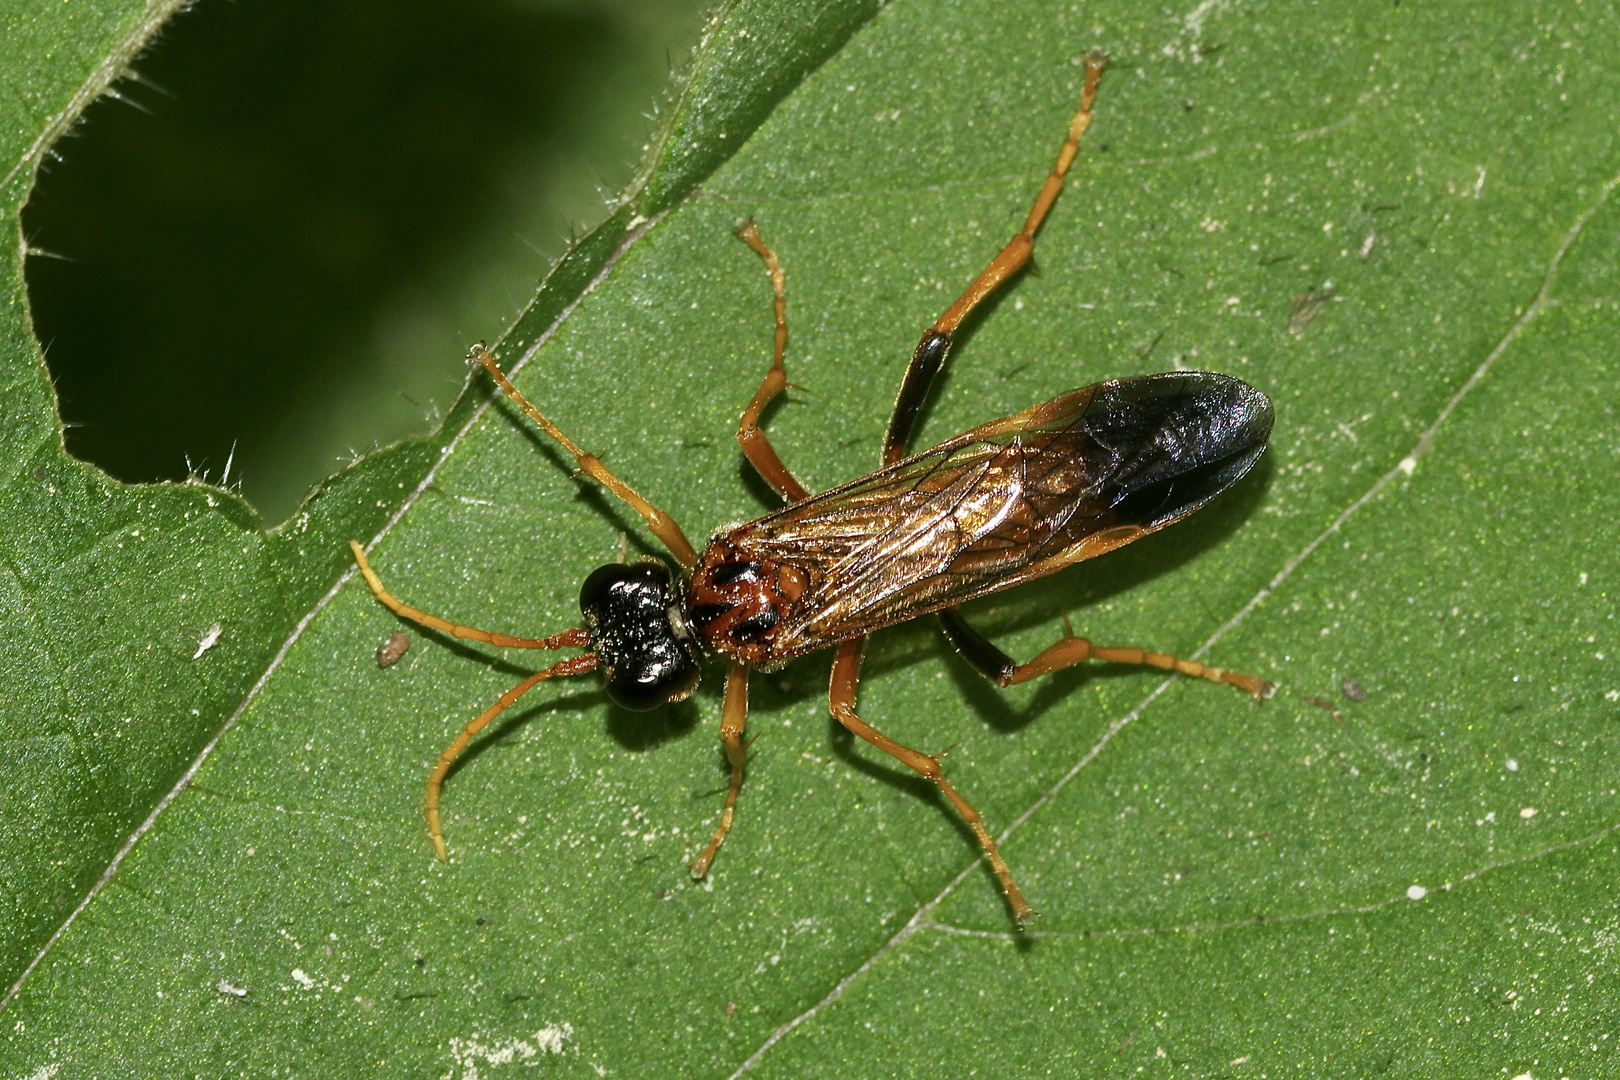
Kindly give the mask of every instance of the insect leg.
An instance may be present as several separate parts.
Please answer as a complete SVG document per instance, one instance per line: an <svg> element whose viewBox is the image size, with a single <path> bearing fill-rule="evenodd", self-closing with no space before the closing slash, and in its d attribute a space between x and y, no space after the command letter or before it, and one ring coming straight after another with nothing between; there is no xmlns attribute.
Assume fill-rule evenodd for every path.
<svg viewBox="0 0 1620 1080"><path fill-rule="evenodd" d="M429 628L453 635L458 638L482 641L502 648L547 649L582 647L589 643L588 631L582 628L569 630L541 639L520 638L453 623L405 604L390 593L370 565L360 545L356 541L350 540L351 551L366 582L378 600L397 615Z"/></svg>
<svg viewBox="0 0 1620 1080"><path fill-rule="evenodd" d="M773 363L741 417L736 437L745 455L765 481L790 503L805 499L809 494L784 465L758 424L761 412L788 386L783 361L788 334L785 316L785 286L784 275L774 251L764 242L754 222L750 219L739 224L735 233L760 255L764 261L773 287L775 325Z"/></svg>
<svg viewBox="0 0 1620 1080"><path fill-rule="evenodd" d="M595 653L586 653L560 662L531 676L508 691L492 706L467 725L460 734L442 753L428 781L424 805L430 833L439 861L449 861L440 823L439 806L443 781L453 763L473 737L538 683L555 677L582 674L595 669L599 660Z"/></svg>
<svg viewBox="0 0 1620 1080"><path fill-rule="evenodd" d="M653 506L603 465L595 455L586 453L519 393L499 367L485 345L480 342L469 351L469 358L485 368L508 397L512 400L549 436L575 457L579 469L603 485L642 516L650 529L678 561L688 569L697 563L696 552L676 522L662 511Z"/></svg>
<svg viewBox="0 0 1620 1080"><path fill-rule="evenodd" d="M888 466L904 457L911 432L932 381L942 366L953 342L953 334L967 315L1005 281L1027 265L1033 250L1034 236L1064 185L1066 174L1077 154L1080 139L1089 125L1099 80L1108 57L1095 51L1085 57L1085 74L1080 103L1054 164L1022 228L968 288L924 334L906 370L885 439L882 463Z"/></svg>
<svg viewBox="0 0 1620 1080"><path fill-rule="evenodd" d="M1003 688L1030 680L1092 659L1121 663L1150 666L1237 687L1263 701L1275 688L1275 684L1257 677L1203 664L1198 661L1152 652L1136 647L1099 647L1071 633L1024 664L1018 664L970 626L953 607L939 612L941 625L950 641L977 671Z"/></svg>
<svg viewBox="0 0 1620 1080"><path fill-rule="evenodd" d="M719 825L702 854L689 865L694 879L702 879L707 873L717 851L730 829L747 759L747 744L742 742L747 713L747 686L748 672L745 666L733 663L728 671L721 722L721 737L732 771L727 797Z"/></svg>
<svg viewBox="0 0 1620 1080"><path fill-rule="evenodd" d="M1021 927L1028 926L1038 914L1025 901L981 816L942 775L938 757L925 754L896 742L869 726L856 715L854 709L864 637L845 642L839 647L832 670L828 703L832 715L851 732L894 757L934 783L956 808L972 829L1003 888L1017 924Z"/></svg>

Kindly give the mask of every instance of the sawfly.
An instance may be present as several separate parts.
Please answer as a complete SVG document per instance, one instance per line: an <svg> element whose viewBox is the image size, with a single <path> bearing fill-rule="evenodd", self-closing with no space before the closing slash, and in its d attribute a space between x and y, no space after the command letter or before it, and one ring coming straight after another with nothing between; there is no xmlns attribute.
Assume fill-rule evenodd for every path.
<svg viewBox="0 0 1620 1080"><path fill-rule="evenodd" d="M579 597L585 625L541 639L518 638L455 624L403 604L387 591L358 544L350 542L359 568L377 598L399 616L449 634L507 648L585 650L526 678L471 722L442 754L429 779L425 806L438 857L447 858L439 817L441 785L453 761L477 733L541 681L600 670L610 700L624 709L644 711L691 695L708 660L728 665L719 733L732 771L721 818L707 846L689 866L694 877L704 878L732 824L746 765L747 686L750 670L770 671L806 653L833 648L829 711L844 727L932 781L972 828L1021 928L1035 918L980 814L943 775L938 758L890 740L855 712L863 641L875 631L931 613L968 663L1002 688L1092 659L1147 665L1234 686L1262 698L1272 685L1258 678L1135 647L1099 647L1071 633L1024 664L1014 661L967 623L957 605L1096 557L1173 523L1210 501L1244 475L1264 452L1274 417L1268 397L1238 379L1210 372L1181 371L1102 382L984 424L926 451L906 453L919 410L965 316L1030 261L1035 234L1061 190L1090 118L1106 57L1087 55L1082 98L1060 152L1021 230L924 334L906 369L886 433L879 470L820 494L810 494L784 465L758 424L763 409L787 387L784 276L777 258L750 220L737 233L762 257L772 284L775 318L773 363L741 417L736 437L749 462L786 503L772 514L716 533L700 552L671 518L575 443L518 392L482 343L469 354L532 421L575 458L579 469L636 510L678 565L650 558L604 565L586 577Z"/></svg>

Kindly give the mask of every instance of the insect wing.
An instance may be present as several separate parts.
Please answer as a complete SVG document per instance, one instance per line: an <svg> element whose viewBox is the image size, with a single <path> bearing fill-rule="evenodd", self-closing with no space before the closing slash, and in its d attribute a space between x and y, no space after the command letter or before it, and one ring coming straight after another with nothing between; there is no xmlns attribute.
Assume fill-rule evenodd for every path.
<svg viewBox="0 0 1620 1080"><path fill-rule="evenodd" d="M774 662L1042 575L1098 555L1171 523L1200 507L1244 474L1263 451L1272 423L1272 406L1265 396L1237 379L1205 372L1177 372L1107 382L1066 394L1020 413L981 426L923 453L736 529L726 538L744 553L800 569L811 584L774 634Z"/></svg>

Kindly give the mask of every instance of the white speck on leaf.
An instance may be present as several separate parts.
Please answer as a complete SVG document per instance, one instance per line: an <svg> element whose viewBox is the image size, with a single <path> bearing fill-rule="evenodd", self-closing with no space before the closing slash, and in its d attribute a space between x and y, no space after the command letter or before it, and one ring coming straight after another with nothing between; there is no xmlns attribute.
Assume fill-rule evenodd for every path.
<svg viewBox="0 0 1620 1080"><path fill-rule="evenodd" d="M533 1035L532 1040L516 1038L486 1044L480 1041L478 1033L466 1039L455 1037L450 1038L450 1052L455 1064L446 1080L480 1080L479 1062L493 1068L520 1062L526 1065L536 1064L535 1058L542 1054L562 1054L573 1033L573 1027L566 1022L542 1028Z"/></svg>
<svg viewBox="0 0 1620 1080"><path fill-rule="evenodd" d="M216 621L201 635L195 652L192 657L193 661L199 658L219 641L223 628L222 622Z"/></svg>

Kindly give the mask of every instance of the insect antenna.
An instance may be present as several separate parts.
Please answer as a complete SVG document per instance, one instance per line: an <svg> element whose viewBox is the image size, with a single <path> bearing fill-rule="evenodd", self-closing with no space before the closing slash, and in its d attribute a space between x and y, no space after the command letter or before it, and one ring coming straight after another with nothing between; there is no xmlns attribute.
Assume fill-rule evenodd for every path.
<svg viewBox="0 0 1620 1080"><path fill-rule="evenodd" d="M522 638L454 623L403 603L389 592L369 563L360 545L351 539L350 546L358 567L367 584L378 600L397 615L426 627L464 639L480 641L503 648L546 649L581 647L588 643L588 632L582 628L572 629L540 639Z"/></svg>
<svg viewBox="0 0 1620 1080"><path fill-rule="evenodd" d="M442 753L428 781L424 805L430 833L439 861L448 861L447 849L442 834L439 807L442 784L453 763L469 743L482 729L539 683L555 677L588 673L598 666L598 657L593 651L562 661L532 675L508 691L493 705L468 724L459 735ZM584 635L586 631L578 630L565 633Z"/></svg>
<svg viewBox="0 0 1620 1080"><path fill-rule="evenodd" d="M430 833L439 859L446 862L448 858L440 822L439 805L443 781L454 762L473 738L494 719L540 682L556 677L583 674L598 668L599 658L595 652L588 652L562 661L531 676L504 694L496 703L473 720L443 752L428 781L424 805ZM360 572L377 599L398 616L459 638L481 641L499 647L548 650L585 647L591 644L590 632L584 628L573 628L539 639L521 638L454 623L405 604L390 593L370 565L360 545L351 539L350 546Z"/></svg>

